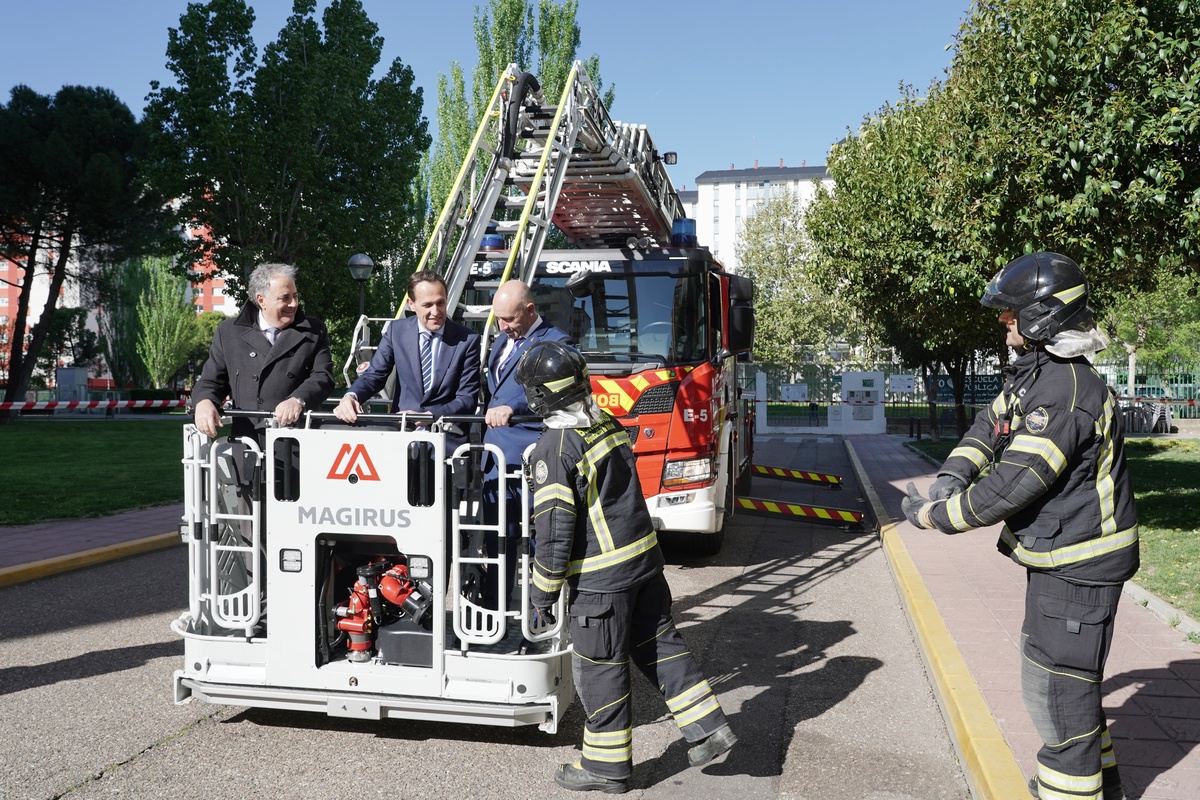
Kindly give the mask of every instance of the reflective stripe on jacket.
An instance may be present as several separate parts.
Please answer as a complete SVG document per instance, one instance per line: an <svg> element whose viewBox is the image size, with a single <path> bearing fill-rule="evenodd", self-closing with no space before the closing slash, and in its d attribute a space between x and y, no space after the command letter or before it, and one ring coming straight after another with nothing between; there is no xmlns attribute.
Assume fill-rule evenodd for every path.
<svg viewBox="0 0 1200 800"><path fill-rule="evenodd" d="M1137 516L1126 463L1120 410L1106 384L1084 358L1064 359L1037 349L1016 360L1003 389L987 410L982 412L940 469L940 474L954 474L970 485L967 490L933 506L931 518L936 527L948 534L1005 521L998 545L1001 552L1029 568L1050 572L1078 583L1120 583L1132 577L1139 565Z"/></svg>
<svg viewBox="0 0 1200 800"><path fill-rule="evenodd" d="M533 521L535 536L532 602L537 607L551 606L566 582L583 592L612 592L635 586L662 569L664 561L640 486L627 433L620 424L607 415L587 429L551 429L543 433L529 459L534 496Z"/></svg>

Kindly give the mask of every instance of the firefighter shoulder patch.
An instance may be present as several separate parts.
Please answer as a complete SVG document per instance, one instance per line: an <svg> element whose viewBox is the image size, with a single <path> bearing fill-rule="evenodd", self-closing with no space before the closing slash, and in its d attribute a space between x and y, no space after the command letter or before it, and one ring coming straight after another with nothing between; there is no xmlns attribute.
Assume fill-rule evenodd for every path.
<svg viewBox="0 0 1200 800"><path fill-rule="evenodd" d="M548 468L546 462L542 460L538 460L534 469L534 479L537 484L544 484L548 478Z"/></svg>
<svg viewBox="0 0 1200 800"><path fill-rule="evenodd" d="M1025 426L1030 433L1037 434L1041 434L1046 430L1049 420L1049 415L1047 411L1044 407L1038 407L1026 415L1024 419Z"/></svg>

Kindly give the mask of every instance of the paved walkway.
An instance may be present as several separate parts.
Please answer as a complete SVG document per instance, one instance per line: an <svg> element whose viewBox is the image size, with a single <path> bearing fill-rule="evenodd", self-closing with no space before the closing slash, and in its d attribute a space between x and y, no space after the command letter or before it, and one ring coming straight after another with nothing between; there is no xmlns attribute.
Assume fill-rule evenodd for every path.
<svg viewBox="0 0 1200 800"><path fill-rule="evenodd" d="M1024 571L995 551L996 529L951 536L911 528L898 511L905 483L912 479L923 492L932 484L934 468L905 447L900 436L852 436L845 443L880 527L888 558L928 664L931 678L977 800L1019 800L1028 796L1023 783L1035 770L1035 753L1039 743L1020 699L1018 642L1023 610ZM1194 800L1200 797L1200 646L1188 642L1181 631L1197 624L1189 619L1175 629L1163 621L1163 604L1130 585L1120 608L1104 688L1111 732L1129 800ZM109 517L0 528L0 587L152 549L179 545L178 526L182 510L178 505L130 512ZM820 463L806 468L822 472Z"/></svg>
<svg viewBox="0 0 1200 800"><path fill-rule="evenodd" d="M1023 779L1036 771L1035 755L1040 743L1020 696L1019 645L1024 606L1025 571L996 551L998 527L952 536L916 529L905 521L899 507L906 483L911 480L926 494L937 470L903 445L903 438L881 435L849 438L847 445L856 456L864 485L873 487L872 505L881 525L885 546L919 632L946 715L955 729L978 796L1011 799L1024 797ZM1103 688L1111 735L1127 795L1132 800L1196 800L1200 793L1200 648L1137 601L1137 588L1130 587L1120 605ZM990 735L998 728L1006 748L991 747ZM990 720L978 718L976 703L981 696ZM1016 774L1004 760L1004 748L1017 765Z"/></svg>

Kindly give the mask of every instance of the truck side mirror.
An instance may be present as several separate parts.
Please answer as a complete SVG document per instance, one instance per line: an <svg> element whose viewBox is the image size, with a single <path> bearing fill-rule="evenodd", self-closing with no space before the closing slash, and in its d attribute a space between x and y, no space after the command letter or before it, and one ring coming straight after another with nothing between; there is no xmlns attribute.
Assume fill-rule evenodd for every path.
<svg viewBox="0 0 1200 800"><path fill-rule="evenodd" d="M733 352L744 352L752 349L756 324L753 302L754 291L752 282L746 276L730 275L729 283L730 308L729 313L730 327L728 345Z"/></svg>

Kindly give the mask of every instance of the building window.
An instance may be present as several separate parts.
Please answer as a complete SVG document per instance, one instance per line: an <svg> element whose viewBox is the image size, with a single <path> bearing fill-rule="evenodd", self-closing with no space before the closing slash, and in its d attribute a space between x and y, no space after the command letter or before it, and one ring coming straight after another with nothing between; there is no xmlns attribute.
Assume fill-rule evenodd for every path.
<svg viewBox="0 0 1200 800"><path fill-rule="evenodd" d="M9 306L9 298L6 296L0 296L0 306Z"/></svg>
<svg viewBox="0 0 1200 800"><path fill-rule="evenodd" d="M0 315L0 325L4 325L8 324L9 320L8 315Z"/></svg>

